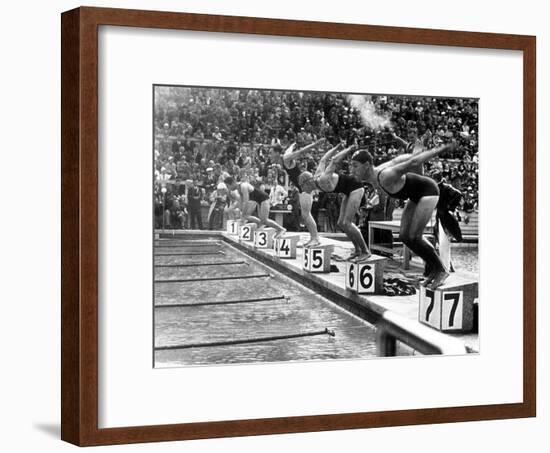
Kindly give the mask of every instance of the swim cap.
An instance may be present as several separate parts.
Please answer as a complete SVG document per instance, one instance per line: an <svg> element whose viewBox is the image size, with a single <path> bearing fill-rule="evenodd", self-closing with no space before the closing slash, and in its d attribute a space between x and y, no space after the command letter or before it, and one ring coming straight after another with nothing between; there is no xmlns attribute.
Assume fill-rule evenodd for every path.
<svg viewBox="0 0 550 453"><path fill-rule="evenodd" d="M365 149L359 149L353 154L351 159L355 161L359 162L363 164L368 163L371 165L373 164L373 158L371 154Z"/></svg>
<svg viewBox="0 0 550 453"><path fill-rule="evenodd" d="M298 180L299 185L302 186L313 179L313 177L312 173L305 171L300 174Z"/></svg>

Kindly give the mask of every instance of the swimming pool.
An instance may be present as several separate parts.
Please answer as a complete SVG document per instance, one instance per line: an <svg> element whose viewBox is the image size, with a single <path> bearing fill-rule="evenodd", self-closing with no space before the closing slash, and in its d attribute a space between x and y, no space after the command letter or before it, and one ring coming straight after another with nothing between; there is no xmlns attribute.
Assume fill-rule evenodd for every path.
<svg viewBox="0 0 550 453"><path fill-rule="evenodd" d="M204 239L186 238L162 239L155 241L154 260L154 366L158 368L203 365L336 359L359 359L377 356L375 328L362 319L348 312L317 293L269 267L227 243L212 239Z"/></svg>

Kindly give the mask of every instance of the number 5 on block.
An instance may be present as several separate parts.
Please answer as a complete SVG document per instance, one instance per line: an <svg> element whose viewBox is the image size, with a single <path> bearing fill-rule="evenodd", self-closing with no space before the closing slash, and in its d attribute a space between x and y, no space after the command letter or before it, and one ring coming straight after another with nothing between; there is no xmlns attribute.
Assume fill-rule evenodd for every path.
<svg viewBox="0 0 550 453"><path fill-rule="evenodd" d="M332 252L332 246L317 246L315 247L304 247L303 252L303 269L309 272L320 273L326 273L330 272L330 260Z"/></svg>

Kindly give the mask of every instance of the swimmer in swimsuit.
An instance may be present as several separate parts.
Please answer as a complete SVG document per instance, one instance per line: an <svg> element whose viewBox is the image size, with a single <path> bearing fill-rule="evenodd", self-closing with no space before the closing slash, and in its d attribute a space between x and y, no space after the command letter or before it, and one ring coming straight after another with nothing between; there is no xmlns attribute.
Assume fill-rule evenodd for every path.
<svg viewBox="0 0 550 453"><path fill-rule="evenodd" d="M233 177L228 177L224 180L229 191L236 191L241 217L245 220L256 224L260 227L269 226L276 230L275 238L281 237L287 230L269 218L270 206L269 197L266 193L255 188L250 183L244 182L237 183ZM251 215L257 207L258 217Z"/></svg>
<svg viewBox="0 0 550 453"><path fill-rule="evenodd" d="M428 274L423 284L429 288L434 289L442 285L449 275L439 256L431 243L424 239L423 232L431 217L439 199L439 189L436 183L431 178L410 172L412 168L417 168L430 159L442 153L456 149L457 144L453 143L415 154L409 154L401 155L377 167L373 165L372 155L365 149L358 150L352 155L351 173L359 179L379 187L392 197L407 201L401 220L400 240L415 253L425 261Z"/></svg>
<svg viewBox="0 0 550 453"><path fill-rule="evenodd" d="M364 193L364 188L362 183L353 176L341 174L336 171L343 160L349 152L355 150L355 144L342 150L339 144L326 153L321 160L314 175L308 172L303 172L300 176L299 181L303 191L307 191L318 190L329 193L342 193L344 197L341 204L337 225L346 235L354 245L355 250L348 258L359 262L368 259L371 255L367 245L359 229L352 221L359 210Z"/></svg>
<svg viewBox="0 0 550 453"><path fill-rule="evenodd" d="M302 172L298 164L297 159L302 155L325 141L324 138L297 150L294 149L296 144L294 143L283 152L281 145L275 145L270 152L270 158L271 162L282 166L288 175L289 179L299 191L299 202L302 219L310 235L310 240L303 245L308 246L314 246L320 244L319 236L316 223L311 213L313 199L311 191L304 191L299 183L299 178Z"/></svg>
<svg viewBox="0 0 550 453"><path fill-rule="evenodd" d="M227 201L227 205L224 210L224 214L227 220L237 220L240 216L240 195L238 189L230 191L228 190L226 185L226 189L228 193ZM219 184L225 184L224 182Z"/></svg>

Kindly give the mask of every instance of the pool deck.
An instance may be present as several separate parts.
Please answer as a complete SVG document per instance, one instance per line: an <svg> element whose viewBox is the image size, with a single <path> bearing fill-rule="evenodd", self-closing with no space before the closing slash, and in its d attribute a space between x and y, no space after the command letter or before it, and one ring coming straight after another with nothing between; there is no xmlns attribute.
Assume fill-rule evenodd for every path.
<svg viewBox="0 0 550 453"><path fill-rule="evenodd" d="M246 250L253 256L267 263L283 269L288 273L299 279L304 283L312 282L341 297L346 303L348 309L353 312L357 312L356 308L364 308L373 313L381 314L386 311L390 311L416 323L421 324L418 320L419 300L418 294L407 296L359 295L348 290L345 286L345 261L331 261L338 268L338 272L322 273L310 273L302 270L303 254L303 247L300 245L310 237L307 233L288 233L289 236L300 236L295 259L281 259L275 256L275 252L271 249L261 249L254 247L253 242L240 241L236 235L231 235L225 232L205 231L175 230L177 231L164 232L164 236L181 233L213 236L214 235L223 237L227 243L232 244L238 248ZM479 333L447 333L443 334L459 340L472 352L479 352ZM335 248L333 253L339 256L347 256L352 248L351 243L337 240L327 237L321 237L322 245L331 245ZM464 278L477 280L476 275L469 273L453 273L450 278L459 280ZM398 275L399 271L393 263L391 274ZM403 271L405 276L412 271ZM155 233L163 233L159 231Z"/></svg>

